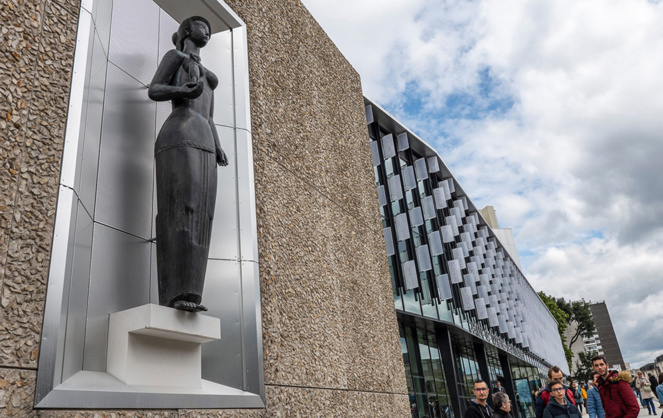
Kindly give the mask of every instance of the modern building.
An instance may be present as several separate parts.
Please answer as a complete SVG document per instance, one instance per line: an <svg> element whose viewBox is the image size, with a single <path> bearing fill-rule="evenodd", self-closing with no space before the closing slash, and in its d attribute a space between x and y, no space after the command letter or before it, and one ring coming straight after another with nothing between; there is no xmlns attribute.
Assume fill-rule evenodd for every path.
<svg viewBox="0 0 663 418"><path fill-rule="evenodd" d="M411 417L413 405L421 417L427 408L461 415L472 379L502 380L512 395L519 395L523 413L529 411L529 393L550 364L565 365L554 320L433 150L375 106L367 135L366 108L358 75L299 1L180 0L36 0L6 3L0 9L2 20L0 159L0 416L94 416L104 409L121 415L247 417L333 416ZM170 112L170 104L150 101L146 92L179 24L187 16L201 15L211 23L211 42L201 51L202 64L218 76L213 121L230 164L219 168L216 209L203 301L211 318L219 319L221 339L203 344L198 388L173 383L171 363L145 358L161 367L150 379L157 384L130 384L108 371L108 360L124 347L109 343L109 317L125 310L158 303L154 230L155 202L154 139ZM132 339L137 345L179 347L178 343L159 343L162 330L152 324L149 332ZM371 165L370 135L377 142L378 164ZM389 149L389 134L401 147ZM383 238L392 231L391 247ZM183 322L193 318L180 313Z"/></svg>
<svg viewBox="0 0 663 418"><path fill-rule="evenodd" d="M606 359L612 368L620 370L627 370L611 320L606 303L603 300L598 302L590 303L590 308L596 328L596 333L592 338L587 338L584 342L586 350L591 351L598 351L606 356Z"/></svg>
<svg viewBox="0 0 663 418"><path fill-rule="evenodd" d="M518 405L514 412L517 416L533 416L531 392L539 388L550 365L558 365L568 374L567 365L556 322L527 280L509 252L475 207L435 150L374 103L366 99L366 111L375 176L389 264L395 309L398 314L402 350L413 416L442 416L437 410L453 411L456 416L462 415L469 400L473 398L473 380L482 379L492 388L499 380Z"/></svg>

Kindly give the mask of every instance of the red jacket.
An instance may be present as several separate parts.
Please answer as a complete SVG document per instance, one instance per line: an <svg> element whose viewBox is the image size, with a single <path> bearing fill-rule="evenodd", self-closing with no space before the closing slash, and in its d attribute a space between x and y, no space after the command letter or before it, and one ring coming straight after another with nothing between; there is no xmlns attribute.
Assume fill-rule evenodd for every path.
<svg viewBox="0 0 663 418"><path fill-rule="evenodd" d="M639 414L640 409L634 393L629 384L631 380L631 374L627 371L623 371L619 372L612 370L609 371L606 381L601 377L598 378L598 388L605 413L605 418L637 418Z"/></svg>

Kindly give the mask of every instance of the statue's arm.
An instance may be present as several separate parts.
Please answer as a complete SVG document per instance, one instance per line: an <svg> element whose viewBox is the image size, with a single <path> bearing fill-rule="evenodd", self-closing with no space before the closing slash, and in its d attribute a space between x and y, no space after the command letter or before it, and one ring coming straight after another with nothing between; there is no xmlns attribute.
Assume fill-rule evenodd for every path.
<svg viewBox="0 0 663 418"><path fill-rule="evenodd" d="M155 101L166 101L175 99L190 98L198 97L202 93L203 87L202 81L198 82L189 82L181 86L173 85L170 83L185 59L185 55L176 50L170 50L164 56L150 84L148 91L148 96Z"/></svg>
<svg viewBox="0 0 663 418"><path fill-rule="evenodd" d="M210 111L208 119L208 122L214 138L215 143L216 159L217 164L223 166L228 166L228 161L227 156L221 147L219 139L217 130L213 120L214 106L214 95L212 91Z"/></svg>

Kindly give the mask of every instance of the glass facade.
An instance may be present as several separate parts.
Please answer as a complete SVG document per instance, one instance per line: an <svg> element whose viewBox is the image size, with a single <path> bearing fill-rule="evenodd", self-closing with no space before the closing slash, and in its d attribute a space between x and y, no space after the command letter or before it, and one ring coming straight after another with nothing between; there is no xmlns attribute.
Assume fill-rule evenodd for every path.
<svg viewBox="0 0 663 418"><path fill-rule="evenodd" d="M473 397L473 381L484 379L492 389L499 380L520 409L514 415L529 417L533 411L530 389L537 385L539 372L554 364L567 367L556 323L521 272L435 151L372 102L366 100L367 119L375 178L393 291L394 305L399 317L401 344L411 408L412 417L437 417L464 414L467 404Z"/></svg>

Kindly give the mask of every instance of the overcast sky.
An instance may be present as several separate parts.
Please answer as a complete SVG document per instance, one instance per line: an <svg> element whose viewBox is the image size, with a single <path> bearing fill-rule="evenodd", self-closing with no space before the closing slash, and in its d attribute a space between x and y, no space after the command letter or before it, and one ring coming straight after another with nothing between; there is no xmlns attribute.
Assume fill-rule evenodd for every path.
<svg viewBox="0 0 663 418"><path fill-rule="evenodd" d="M625 361L638 368L663 353L663 6L659 1L632 0L302 0L361 76L365 95L381 105L424 140L434 146L476 206L494 205L501 228L512 228L525 274L534 288L565 299L606 300Z"/></svg>

